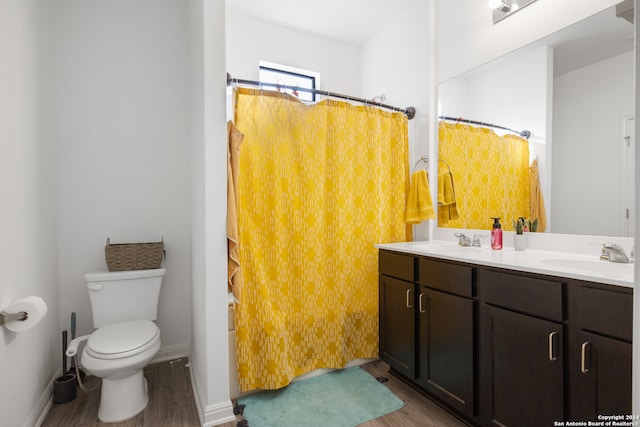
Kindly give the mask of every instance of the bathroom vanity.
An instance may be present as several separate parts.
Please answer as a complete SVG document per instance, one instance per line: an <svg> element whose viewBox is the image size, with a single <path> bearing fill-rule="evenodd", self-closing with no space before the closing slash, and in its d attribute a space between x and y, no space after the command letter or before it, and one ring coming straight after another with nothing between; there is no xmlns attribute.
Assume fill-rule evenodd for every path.
<svg viewBox="0 0 640 427"><path fill-rule="evenodd" d="M487 248L460 247L451 242L411 242L379 245L380 357L389 364L393 372L467 421L479 426L553 426L554 422L575 421L598 421L598 415L631 415L632 305L633 265L612 264L595 258L542 251L515 252L511 247L498 252Z"/></svg>

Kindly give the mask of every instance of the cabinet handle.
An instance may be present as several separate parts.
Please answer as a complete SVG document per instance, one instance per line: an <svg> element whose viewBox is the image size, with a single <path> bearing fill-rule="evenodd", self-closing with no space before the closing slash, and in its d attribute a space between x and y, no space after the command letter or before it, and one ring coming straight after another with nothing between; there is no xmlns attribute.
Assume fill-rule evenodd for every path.
<svg viewBox="0 0 640 427"><path fill-rule="evenodd" d="M584 375L585 374L589 372L589 370L586 366L586 354L587 346L591 344L588 342L584 342L581 347L581 371Z"/></svg>
<svg viewBox="0 0 640 427"><path fill-rule="evenodd" d="M554 348L554 338L557 334L557 332L551 332L549 335L548 339L549 359L550 361L554 361L558 359L555 355Z"/></svg>
<svg viewBox="0 0 640 427"><path fill-rule="evenodd" d="M424 294L422 292L419 296L419 312L421 313L425 313L426 311L427 310L423 310L423 298Z"/></svg>
<svg viewBox="0 0 640 427"><path fill-rule="evenodd" d="M413 308L413 306L410 301L410 295L413 290L412 289L408 289L406 293L406 307L409 308Z"/></svg>

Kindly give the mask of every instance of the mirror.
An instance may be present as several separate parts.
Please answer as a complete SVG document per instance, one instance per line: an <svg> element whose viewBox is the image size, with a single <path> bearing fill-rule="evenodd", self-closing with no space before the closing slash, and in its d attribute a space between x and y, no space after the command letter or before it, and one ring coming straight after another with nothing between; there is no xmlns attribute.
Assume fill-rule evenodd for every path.
<svg viewBox="0 0 640 427"><path fill-rule="evenodd" d="M624 17L618 17L615 6L595 15L474 70L469 71L438 86L438 116L447 116L494 124L517 130L529 130L529 162L537 159L540 185L544 199L547 222L546 233L618 236L634 236L634 145L634 24ZM451 165L456 191L466 185L463 179L456 179L456 168ZM486 224L480 228L489 229L496 214L486 212ZM492 158L484 167L491 168L502 159ZM465 219L465 206L457 206L460 218ZM470 153L475 149L471 143L460 150ZM488 197L481 188L474 197ZM457 228L479 228L457 224ZM495 128L497 135L508 133ZM503 218L503 226L511 220ZM514 177L504 176L506 182Z"/></svg>

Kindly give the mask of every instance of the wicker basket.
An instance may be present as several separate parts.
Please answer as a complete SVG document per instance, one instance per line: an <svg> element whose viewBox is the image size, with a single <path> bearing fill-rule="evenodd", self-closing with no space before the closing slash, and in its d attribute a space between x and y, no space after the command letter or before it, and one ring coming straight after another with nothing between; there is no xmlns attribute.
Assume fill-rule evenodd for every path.
<svg viewBox="0 0 640 427"><path fill-rule="evenodd" d="M119 271L132 270L153 269L160 268L163 259L165 255L164 245L163 241L150 243L137 243L111 244L109 239L107 239L105 249L105 257L107 265L109 271Z"/></svg>

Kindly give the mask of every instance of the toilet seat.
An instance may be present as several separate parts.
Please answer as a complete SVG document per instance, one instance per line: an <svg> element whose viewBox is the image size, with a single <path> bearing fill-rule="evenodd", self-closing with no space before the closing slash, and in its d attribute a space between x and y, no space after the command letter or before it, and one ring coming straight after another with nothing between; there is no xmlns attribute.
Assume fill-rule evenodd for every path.
<svg viewBox="0 0 640 427"><path fill-rule="evenodd" d="M108 325L97 329L89 338L86 346L86 350L88 354L96 358L103 359L119 359L135 355L144 351L153 346L159 340L159 330L156 324L148 320L138 320Z"/></svg>

